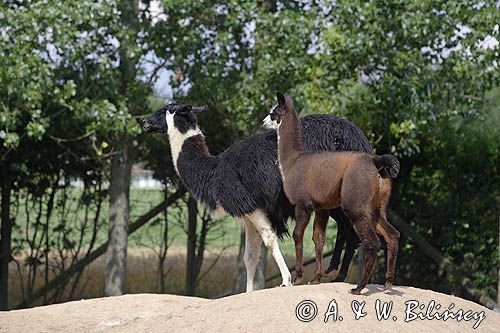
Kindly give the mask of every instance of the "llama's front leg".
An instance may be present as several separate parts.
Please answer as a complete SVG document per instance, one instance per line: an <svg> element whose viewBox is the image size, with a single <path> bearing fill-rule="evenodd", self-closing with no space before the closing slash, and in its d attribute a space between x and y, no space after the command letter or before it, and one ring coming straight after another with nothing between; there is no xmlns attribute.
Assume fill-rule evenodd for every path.
<svg viewBox="0 0 500 333"><path fill-rule="evenodd" d="M247 218L242 218L245 228L245 246L244 261L246 269L247 276L246 287L246 292L250 292L254 290L254 278L256 270L260 257L262 239L258 231L253 224L251 220Z"/></svg>
<svg viewBox="0 0 500 333"><path fill-rule="evenodd" d="M298 284L301 282L303 274L303 238L305 229L309 221L311 212L309 212L299 205L295 206L295 210L296 224L294 229L293 236L295 244L296 258L296 276L293 283Z"/></svg>
<svg viewBox="0 0 500 333"><path fill-rule="evenodd" d="M359 245L360 241L352 226L350 221L345 217L344 231L346 247L342 261L342 265L338 274L334 281L337 282L343 282L347 276L348 270L356 249Z"/></svg>
<svg viewBox="0 0 500 333"><path fill-rule="evenodd" d="M384 290L389 290L392 286L394 281L396 261L398 252L400 234L398 230L393 226L383 217L379 219L379 220L376 226L376 232L382 236L387 244L387 261L386 282L385 280Z"/></svg>
<svg viewBox="0 0 500 333"><path fill-rule="evenodd" d="M323 253L323 249L325 241L326 235L326 228L329 216L329 212L326 210L316 210L315 213L313 235L313 241L315 245L316 265L316 269L314 278L309 283L315 284L319 284L323 275L322 265Z"/></svg>
<svg viewBox="0 0 500 333"><path fill-rule="evenodd" d="M367 285L370 278L377 255L380 248L380 241L376 234L368 215L357 219L353 219L353 226L362 243L364 246L364 261L361 281L359 282L358 286L350 291L353 295L359 295L366 285Z"/></svg>
<svg viewBox="0 0 500 333"><path fill-rule="evenodd" d="M346 279L349 267L355 252L357 243L357 239L356 238L356 243L350 243L348 239L346 242L346 247L343 258L342 263L342 265L339 272L337 276L333 282L342 282Z"/></svg>
<svg viewBox="0 0 500 333"><path fill-rule="evenodd" d="M272 228L271 223L267 217L266 214L259 210L257 210L247 215L262 238L263 243L264 242L265 246L271 249L273 257L278 265L280 272L282 276L282 282L281 286L291 286L291 275L289 270L285 262L281 252L279 248L278 240L278 236Z"/></svg>

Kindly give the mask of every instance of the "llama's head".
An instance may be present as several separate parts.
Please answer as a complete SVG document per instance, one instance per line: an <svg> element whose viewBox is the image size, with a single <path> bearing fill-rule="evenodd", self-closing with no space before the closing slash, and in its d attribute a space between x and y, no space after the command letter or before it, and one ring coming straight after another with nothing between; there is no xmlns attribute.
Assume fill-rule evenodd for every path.
<svg viewBox="0 0 500 333"><path fill-rule="evenodd" d="M287 94L284 94L280 92L276 92L278 104L272 108L269 114L263 121L263 127L271 129L278 129L281 123L283 116L289 111L292 104L291 96Z"/></svg>
<svg viewBox="0 0 500 333"><path fill-rule="evenodd" d="M173 162L175 170L179 173L177 166L177 161L185 141L194 136L200 135L202 134L198 126L196 117L197 113L205 110L205 107L196 107L189 105L177 103L167 105L142 121L142 127L145 132L151 132L168 133Z"/></svg>
<svg viewBox="0 0 500 333"><path fill-rule="evenodd" d="M189 105L178 103L172 103L165 106L151 115L143 119L141 123L144 132L149 133L167 133L169 129L169 126L174 127L181 133L185 133L191 129L197 129L197 123L196 114L206 109L203 107L196 107Z"/></svg>

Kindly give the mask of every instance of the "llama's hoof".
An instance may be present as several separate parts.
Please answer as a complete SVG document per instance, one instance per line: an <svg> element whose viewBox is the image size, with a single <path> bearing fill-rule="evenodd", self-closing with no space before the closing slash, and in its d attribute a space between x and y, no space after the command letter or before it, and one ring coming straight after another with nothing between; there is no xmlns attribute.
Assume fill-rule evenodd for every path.
<svg viewBox="0 0 500 333"><path fill-rule="evenodd" d="M290 281L289 279L288 282L283 282L278 286L281 287L289 287L293 286L291 282Z"/></svg>
<svg viewBox="0 0 500 333"><path fill-rule="evenodd" d="M321 272L317 273L315 273L315 275L313 279L309 281L309 283L307 284L313 285L320 284L321 282L321 278L324 277L323 273Z"/></svg>
<svg viewBox="0 0 500 333"><path fill-rule="evenodd" d="M302 281L302 275L296 275L293 281L293 285L297 285L301 283Z"/></svg>
<svg viewBox="0 0 500 333"><path fill-rule="evenodd" d="M383 290L386 291L392 289L393 284L391 283L393 282L389 282L387 281L384 286Z"/></svg>
<svg viewBox="0 0 500 333"><path fill-rule="evenodd" d="M349 293L353 295L359 295L361 294L361 290L358 290L358 288L354 288L350 290Z"/></svg>

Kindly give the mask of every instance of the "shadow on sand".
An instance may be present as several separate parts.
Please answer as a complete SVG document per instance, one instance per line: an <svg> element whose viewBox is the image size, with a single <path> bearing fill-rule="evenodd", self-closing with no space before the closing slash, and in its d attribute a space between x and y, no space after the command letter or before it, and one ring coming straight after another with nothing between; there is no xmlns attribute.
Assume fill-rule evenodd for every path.
<svg viewBox="0 0 500 333"><path fill-rule="evenodd" d="M397 288L399 289L399 287L395 287L394 286L389 290L384 292L383 287L382 285L378 285L370 284L364 288L369 290L366 292L362 292L361 295L364 296L369 296L376 293L383 293L387 295L398 296L402 296L405 294L401 291L396 289Z"/></svg>

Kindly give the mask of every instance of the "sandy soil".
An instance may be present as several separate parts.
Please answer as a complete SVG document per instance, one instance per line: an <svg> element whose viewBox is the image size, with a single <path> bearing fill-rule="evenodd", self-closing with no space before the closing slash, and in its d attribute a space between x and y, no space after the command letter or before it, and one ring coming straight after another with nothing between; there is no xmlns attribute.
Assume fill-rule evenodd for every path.
<svg viewBox="0 0 500 333"><path fill-rule="evenodd" d="M453 332L473 331L474 325L478 325L476 332L500 332L500 315L472 302L451 296L417 288L397 286L392 291L384 293L379 285L370 285L361 296L352 296L347 291L353 286L343 283L298 286L287 288L274 288L212 300L198 298L169 295L141 294L78 301L61 304L7 312L0 312L0 332L87 332L98 331L121 332L269 332L290 332L317 331L327 329L349 329L343 332ZM384 302L392 302L392 311L386 320L378 320L376 314L377 299L381 301L382 309ZM439 320L435 318L436 313L443 315L448 308L451 313L456 314L463 310L462 320L453 319ZM435 302L435 307L430 312L429 318L405 322L405 318L421 313L424 317L431 301ZM304 300L314 301L317 308L316 317L314 307L308 309L297 305ZM330 304L333 311L337 307L337 317L330 315L326 324L323 320ZM359 309L367 314L356 321L353 309ZM295 313L298 308L302 319L313 319L308 322L299 321ZM411 309L412 301L419 302L420 308Z"/></svg>

